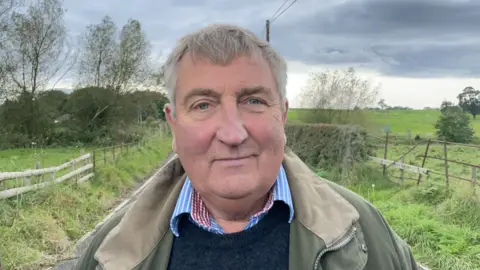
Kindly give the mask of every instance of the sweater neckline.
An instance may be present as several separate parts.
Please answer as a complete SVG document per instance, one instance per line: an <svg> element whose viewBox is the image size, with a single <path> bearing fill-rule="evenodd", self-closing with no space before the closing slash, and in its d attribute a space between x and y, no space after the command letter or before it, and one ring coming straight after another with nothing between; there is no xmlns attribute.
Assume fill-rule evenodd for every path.
<svg viewBox="0 0 480 270"><path fill-rule="evenodd" d="M219 249L245 246L250 245L268 235L286 226L288 228L290 227L289 218L289 208L284 202L275 202L271 209L268 212L258 223L252 227L239 232L220 234L211 232L198 226L191 221L188 214L182 215L179 226L180 230L180 235L174 239L179 240L184 239L190 241L195 241L197 245L206 248L212 248Z"/></svg>

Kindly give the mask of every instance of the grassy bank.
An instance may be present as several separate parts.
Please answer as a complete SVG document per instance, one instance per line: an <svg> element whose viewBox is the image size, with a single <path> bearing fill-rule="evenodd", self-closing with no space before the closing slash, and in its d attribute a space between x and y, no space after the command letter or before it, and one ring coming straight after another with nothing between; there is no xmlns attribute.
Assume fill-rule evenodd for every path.
<svg viewBox="0 0 480 270"><path fill-rule="evenodd" d="M59 259L59 254L68 254L76 240L93 228L125 195L140 180L151 173L166 157L171 148L171 138L162 139L158 138L147 141L145 146L139 149L134 149L120 158L115 165L99 166L96 172L96 177L88 183L76 186L68 183L55 186L33 193L24 194L20 199L0 200L0 253L5 269L41 269L41 265L49 265ZM54 166L64 162L63 158L70 159L73 152L76 157L79 153L78 149L71 150L67 149L63 157L55 157L55 154L49 155L48 159ZM54 153L62 153L58 148ZM6 154L2 152L2 156L5 160ZM30 160L24 163L29 164Z"/></svg>
<svg viewBox="0 0 480 270"><path fill-rule="evenodd" d="M409 243L417 260L427 265L433 270L442 270L446 269L459 270L465 270L480 269L480 212L480 199L471 195L471 191L462 189L448 190L441 185L429 184L424 184L419 187L409 184L401 186L389 181L384 178L379 169L364 165L353 169L346 178L342 179L338 173L319 171L319 175L340 183L372 202L382 213L396 232Z"/></svg>

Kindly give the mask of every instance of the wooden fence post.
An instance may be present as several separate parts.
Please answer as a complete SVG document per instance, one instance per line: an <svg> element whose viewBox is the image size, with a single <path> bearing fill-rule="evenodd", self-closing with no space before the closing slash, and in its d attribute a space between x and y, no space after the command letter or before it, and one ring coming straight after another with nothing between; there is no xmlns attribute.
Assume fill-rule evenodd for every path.
<svg viewBox="0 0 480 270"><path fill-rule="evenodd" d="M96 161L95 154L95 150L93 150L91 155L92 155L93 170L94 172L96 168Z"/></svg>
<svg viewBox="0 0 480 270"><path fill-rule="evenodd" d="M76 163L77 162L73 161L72 166L72 171L75 171L76 167ZM77 185L78 181L78 175L79 174L75 175L75 185Z"/></svg>
<svg viewBox="0 0 480 270"><path fill-rule="evenodd" d="M401 173L400 178L403 185L404 182L404 173L405 171L403 167L400 169ZM405 164L404 161L404 157L402 157L401 160L402 165Z"/></svg>
<svg viewBox="0 0 480 270"><path fill-rule="evenodd" d="M384 151L384 158L386 161L387 157L388 145L389 136L389 132L386 132L385 148ZM386 173L386 165L383 165L383 174L385 177Z"/></svg>
<svg viewBox="0 0 480 270"><path fill-rule="evenodd" d="M86 159L81 162L82 165L80 167L86 166L87 164L88 162L89 164L89 160ZM80 173L79 176L78 178L77 176L77 180L87 174L85 171L84 173ZM80 152L80 156L83 156L85 153L84 149L81 149Z"/></svg>
<svg viewBox="0 0 480 270"><path fill-rule="evenodd" d="M429 145L430 147L431 140L429 139L427 143L426 149L425 152L422 163L422 168L424 168L428 154L429 150ZM422 173L421 175L420 173L417 181L417 186L419 185L422 177Z"/></svg>
<svg viewBox="0 0 480 270"><path fill-rule="evenodd" d="M472 185L473 193L475 194L476 187L477 177L476 173L477 171L477 167L473 166L472 167Z"/></svg>
<svg viewBox="0 0 480 270"><path fill-rule="evenodd" d="M448 168L447 148L447 144L444 140L444 151L445 167L445 177L447 188L449 185Z"/></svg>
<svg viewBox="0 0 480 270"><path fill-rule="evenodd" d="M107 163L107 159L106 148L103 148L103 153L104 161L104 165L108 164Z"/></svg>
<svg viewBox="0 0 480 270"><path fill-rule="evenodd" d="M35 169L39 169L41 168L41 164L40 161L36 161L35 165ZM44 175L40 175L42 176L37 177L37 183L38 183L39 179L42 183L44 179Z"/></svg>

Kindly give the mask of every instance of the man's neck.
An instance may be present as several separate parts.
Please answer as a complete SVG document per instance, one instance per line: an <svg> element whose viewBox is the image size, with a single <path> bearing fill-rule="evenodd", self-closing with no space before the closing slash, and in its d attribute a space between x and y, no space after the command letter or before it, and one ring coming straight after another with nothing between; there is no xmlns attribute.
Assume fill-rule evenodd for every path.
<svg viewBox="0 0 480 270"><path fill-rule="evenodd" d="M250 217L262 211L271 195L271 191L263 196L256 200L246 199L241 201L223 200L209 200L202 197L202 200L210 214L218 225L222 228L225 233L233 233L242 231L248 223L250 219Z"/></svg>

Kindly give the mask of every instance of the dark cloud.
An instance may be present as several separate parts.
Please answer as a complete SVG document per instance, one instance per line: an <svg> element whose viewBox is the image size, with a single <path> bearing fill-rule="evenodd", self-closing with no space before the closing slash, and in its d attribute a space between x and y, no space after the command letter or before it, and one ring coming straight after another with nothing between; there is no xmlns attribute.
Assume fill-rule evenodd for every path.
<svg viewBox="0 0 480 270"><path fill-rule="evenodd" d="M350 0L338 4L332 3L324 8L319 8L305 16L301 16L298 10L295 15L290 14L290 20L280 20L272 25L276 34L275 44L287 57L312 64L337 64L370 67L384 74L417 77L458 76L474 76L480 74L480 7L479 1L423 0ZM286 43L285 40L295 40L295 43Z"/></svg>
<svg viewBox="0 0 480 270"><path fill-rule="evenodd" d="M364 67L373 69L387 75L417 77L462 76L480 76L480 1L454 0L299 0L271 25L271 43L289 60L300 61L308 64ZM246 0L242 1L220 0L165 0L161 1L149 0L128 1L116 0L90 0L84 1L66 0L68 12L66 18L67 25L75 32L82 31L87 24L98 22L105 15L110 15L120 26L130 18L136 18L140 20L158 52L172 47L177 39L188 32L212 22L227 22L242 25L263 36L265 19L269 19L284 0Z"/></svg>

